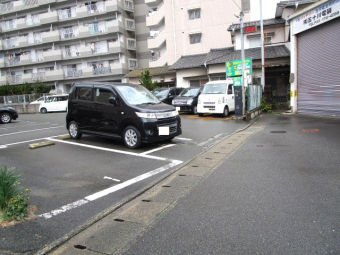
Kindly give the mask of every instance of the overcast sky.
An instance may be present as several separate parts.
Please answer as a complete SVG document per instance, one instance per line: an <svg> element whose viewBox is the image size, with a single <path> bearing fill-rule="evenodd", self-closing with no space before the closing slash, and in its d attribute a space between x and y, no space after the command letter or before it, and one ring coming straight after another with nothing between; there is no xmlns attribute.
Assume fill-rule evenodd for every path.
<svg viewBox="0 0 340 255"><path fill-rule="evenodd" d="M274 18L275 16L276 6L279 1L280 3L280 0L262 0L262 15L263 19L267 19ZM251 13L250 11L251 19L252 21L256 20L260 20L260 0L250 0L251 8Z"/></svg>

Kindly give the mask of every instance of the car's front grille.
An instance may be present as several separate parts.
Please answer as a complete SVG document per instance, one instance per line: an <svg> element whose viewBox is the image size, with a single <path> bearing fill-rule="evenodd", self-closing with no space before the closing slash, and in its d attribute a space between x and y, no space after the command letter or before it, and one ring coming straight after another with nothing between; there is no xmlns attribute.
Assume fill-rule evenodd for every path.
<svg viewBox="0 0 340 255"><path fill-rule="evenodd" d="M203 102L203 104L208 105L214 105L216 103L214 102Z"/></svg>

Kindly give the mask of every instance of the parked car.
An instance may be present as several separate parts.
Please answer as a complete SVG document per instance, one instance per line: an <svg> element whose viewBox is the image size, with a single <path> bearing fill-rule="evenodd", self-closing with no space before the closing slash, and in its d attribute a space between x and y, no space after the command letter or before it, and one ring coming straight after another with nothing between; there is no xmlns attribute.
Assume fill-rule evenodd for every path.
<svg viewBox="0 0 340 255"><path fill-rule="evenodd" d="M102 136L116 139L123 140L126 147L133 149L140 147L144 143L149 143L170 140L182 133L180 116L174 107L161 102L148 90L144 86L133 84L90 82L84 82L80 83L76 83L71 86L68 103L68 111L66 117L66 127L72 139L79 139L84 134L89 134Z"/></svg>
<svg viewBox="0 0 340 255"><path fill-rule="evenodd" d="M67 111L68 99L69 94L63 94L59 95L53 95L46 97L45 101L40 104L39 108L39 112L43 113L59 111Z"/></svg>
<svg viewBox="0 0 340 255"><path fill-rule="evenodd" d="M40 97L36 100L31 102L30 104L33 104L31 105L35 104L39 104L43 103L46 97Z"/></svg>
<svg viewBox="0 0 340 255"><path fill-rule="evenodd" d="M172 87L170 88L157 88L151 92L158 98L158 99L164 103L169 104L171 105L174 98L180 94L183 89L183 88L176 87Z"/></svg>
<svg viewBox="0 0 340 255"><path fill-rule="evenodd" d="M16 120L18 117L18 112L11 107L4 106L0 106L0 123L5 124L10 123L12 120Z"/></svg>
<svg viewBox="0 0 340 255"><path fill-rule="evenodd" d="M235 97L233 83L233 79L229 79L225 80L211 81L205 84L203 89L198 99L197 110L197 114L202 117L205 113L212 114L222 114L225 118L230 113L228 112L235 111Z"/></svg>
<svg viewBox="0 0 340 255"><path fill-rule="evenodd" d="M178 111L185 112L190 112L194 114L197 114L197 105L198 97L202 91L203 87L191 87L187 88L184 88L180 94L172 100L172 105L175 106Z"/></svg>

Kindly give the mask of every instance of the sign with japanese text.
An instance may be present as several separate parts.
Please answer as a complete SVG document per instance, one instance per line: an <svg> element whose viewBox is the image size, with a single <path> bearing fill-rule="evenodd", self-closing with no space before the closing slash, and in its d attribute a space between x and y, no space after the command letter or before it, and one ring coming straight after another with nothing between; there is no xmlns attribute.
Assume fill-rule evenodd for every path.
<svg viewBox="0 0 340 255"><path fill-rule="evenodd" d="M229 77L242 76L242 60L240 59L236 60L234 60L232 61L226 62L226 76ZM250 58L245 58L244 60L245 64L245 68L248 75L251 75L252 73L252 59Z"/></svg>
<svg viewBox="0 0 340 255"><path fill-rule="evenodd" d="M233 86L242 86L242 77L234 77L233 80Z"/></svg>
<svg viewBox="0 0 340 255"><path fill-rule="evenodd" d="M340 16L340 0L330 0L330 1L319 6L314 9L311 10L298 17L294 18L292 24L292 34L296 34L309 29L313 27L317 26Z"/></svg>
<svg viewBox="0 0 340 255"><path fill-rule="evenodd" d="M248 26L244 27L244 33L250 33L257 32L257 26L255 25L251 26Z"/></svg>

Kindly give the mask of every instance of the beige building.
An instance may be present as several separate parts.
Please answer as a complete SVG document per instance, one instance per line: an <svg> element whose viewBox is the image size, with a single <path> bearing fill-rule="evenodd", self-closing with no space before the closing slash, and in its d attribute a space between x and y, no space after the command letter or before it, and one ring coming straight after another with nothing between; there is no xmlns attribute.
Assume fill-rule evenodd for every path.
<svg viewBox="0 0 340 255"><path fill-rule="evenodd" d="M148 34L148 29L141 29L145 23L145 15L148 10L144 3L138 4L139 8L136 12L139 16L135 16L135 6L133 0L104 0L99 1L79 0L75 1L55 0L26 0L10 1L2 0L0 6L0 13L1 17L0 26L0 85L8 84L13 85L40 81L50 85L55 93L67 93L74 82L83 80L108 81L120 81L125 74L138 67L137 48L142 52L150 52L147 48L147 37L140 36L136 30L140 29L141 33ZM138 18L139 24L135 22L136 17L144 17L144 19ZM138 44L136 38L140 38Z"/></svg>
<svg viewBox="0 0 340 255"><path fill-rule="evenodd" d="M149 9L149 12L146 18L146 24L150 31L150 36L148 39L148 47L152 53L150 67L154 67L173 64L183 55L190 55L210 52L210 48L219 48L232 46L229 33L226 29L233 23L239 22L239 20L235 15L240 15L241 0L166 0L144 0ZM249 14L245 14L244 21L249 20Z"/></svg>

